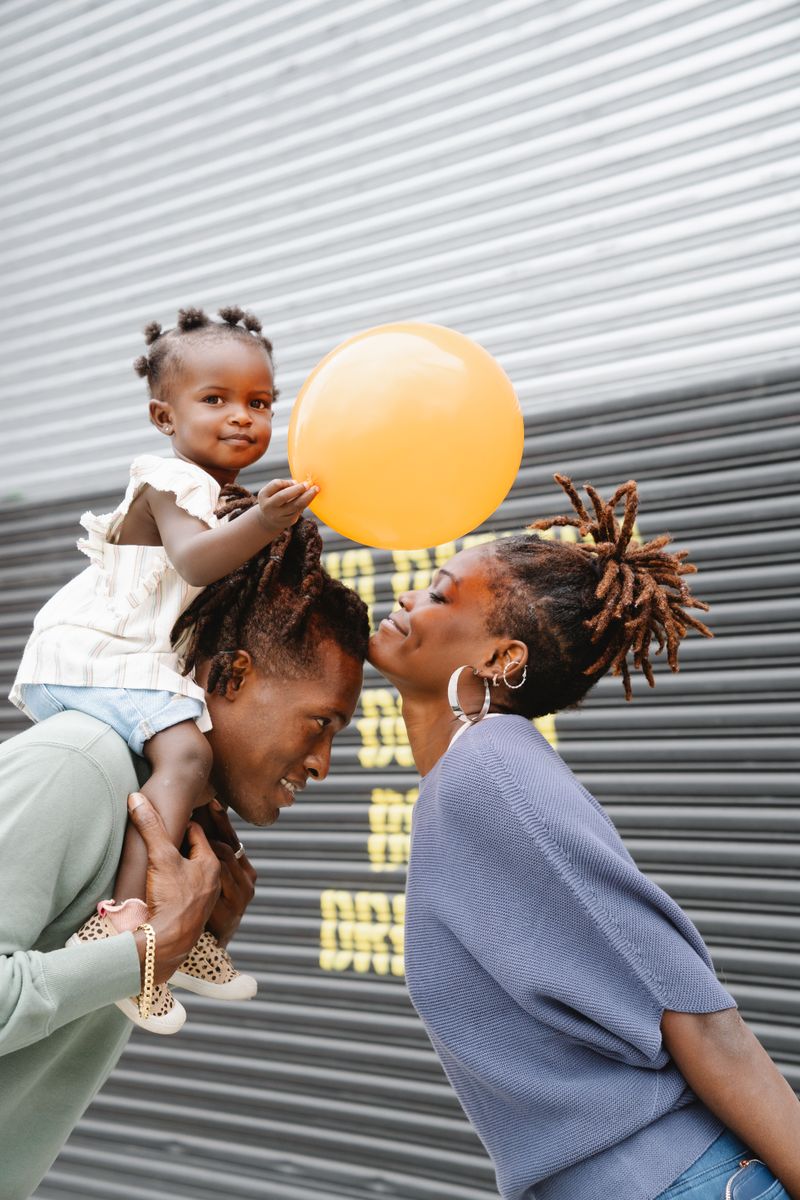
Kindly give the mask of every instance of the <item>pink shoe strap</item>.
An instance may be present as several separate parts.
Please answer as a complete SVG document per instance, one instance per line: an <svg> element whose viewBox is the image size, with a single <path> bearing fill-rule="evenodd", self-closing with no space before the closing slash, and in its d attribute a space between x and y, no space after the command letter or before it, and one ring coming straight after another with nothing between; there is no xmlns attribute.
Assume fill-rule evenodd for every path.
<svg viewBox="0 0 800 1200"><path fill-rule="evenodd" d="M132 931L148 919L149 911L145 902L137 898L131 898L118 905L109 900L101 901L97 906L97 910L100 915L108 918L117 932Z"/></svg>

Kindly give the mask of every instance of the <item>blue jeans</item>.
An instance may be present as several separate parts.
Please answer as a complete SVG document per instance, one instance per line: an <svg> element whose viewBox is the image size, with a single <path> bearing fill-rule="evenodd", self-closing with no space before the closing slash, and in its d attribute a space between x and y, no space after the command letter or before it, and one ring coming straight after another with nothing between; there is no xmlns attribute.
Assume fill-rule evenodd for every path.
<svg viewBox="0 0 800 1200"><path fill-rule="evenodd" d="M198 699L165 691L95 687L82 687L48 684L26 684L23 688L22 700L36 721L42 721L64 710L76 710L98 719L111 726L127 743L133 752L142 757L144 744L160 731L186 720L196 720L203 714L204 704Z"/></svg>
<svg viewBox="0 0 800 1200"><path fill-rule="evenodd" d="M734 1134L726 1132L719 1136L706 1152L669 1187L658 1196L655 1200L789 1200L788 1194L767 1167L756 1158ZM754 1159L752 1163L744 1167L739 1166L745 1159Z"/></svg>

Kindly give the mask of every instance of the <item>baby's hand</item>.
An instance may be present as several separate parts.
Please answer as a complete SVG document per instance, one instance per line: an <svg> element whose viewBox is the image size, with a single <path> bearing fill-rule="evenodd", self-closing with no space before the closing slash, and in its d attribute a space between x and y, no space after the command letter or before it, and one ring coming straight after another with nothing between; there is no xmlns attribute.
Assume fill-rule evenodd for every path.
<svg viewBox="0 0 800 1200"><path fill-rule="evenodd" d="M314 500L320 488L307 482L299 483L292 480L276 479L264 486L258 493L259 512L262 524L274 537L295 523L308 505Z"/></svg>

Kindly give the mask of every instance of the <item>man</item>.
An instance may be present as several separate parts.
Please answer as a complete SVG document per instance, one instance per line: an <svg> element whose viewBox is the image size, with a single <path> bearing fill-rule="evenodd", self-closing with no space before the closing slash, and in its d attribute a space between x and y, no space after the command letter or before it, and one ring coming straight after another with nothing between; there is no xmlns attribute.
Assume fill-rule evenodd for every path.
<svg viewBox="0 0 800 1200"><path fill-rule="evenodd" d="M209 816L222 835L213 852L199 826L189 827L190 854L185 859L173 848L154 809L138 791L148 768L109 727L81 713L63 711L0 746L0 1192L3 1200L27 1200L121 1053L133 1027L114 1002L142 990L146 935L138 932L64 948L66 940L112 888L126 824L126 805L149 850L147 902L156 936L155 982L165 982L186 956L206 923L223 943L231 936L252 893L254 874L246 858L236 859L224 839L226 819L218 805ZM329 769L332 738L350 721L359 696L368 636L367 608L355 593L330 578L319 566L319 539L297 530L298 556L286 552L275 579L275 557L259 556L202 593L180 621L180 635L189 634L184 659L204 688L213 729L207 734L213 755L211 779L218 801L252 824L271 825L309 779L324 779ZM268 593L259 583L271 568Z"/></svg>

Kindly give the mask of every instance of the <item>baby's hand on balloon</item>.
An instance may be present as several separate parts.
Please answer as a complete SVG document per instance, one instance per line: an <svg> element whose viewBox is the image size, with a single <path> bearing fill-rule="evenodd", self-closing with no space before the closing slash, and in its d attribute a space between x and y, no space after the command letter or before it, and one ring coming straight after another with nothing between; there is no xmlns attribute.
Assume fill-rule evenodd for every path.
<svg viewBox="0 0 800 1200"><path fill-rule="evenodd" d="M273 537L294 524L319 492L319 488L308 481L299 483L293 480L276 479L264 486L258 493L258 505L261 522Z"/></svg>

